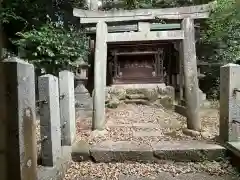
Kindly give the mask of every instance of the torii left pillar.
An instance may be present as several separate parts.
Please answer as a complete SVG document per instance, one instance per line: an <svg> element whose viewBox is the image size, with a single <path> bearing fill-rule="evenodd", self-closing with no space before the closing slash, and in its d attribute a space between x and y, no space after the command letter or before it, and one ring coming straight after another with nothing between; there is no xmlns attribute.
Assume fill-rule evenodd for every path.
<svg viewBox="0 0 240 180"><path fill-rule="evenodd" d="M107 36L108 32L106 23L102 21L101 21L97 23L96 30L96 40L95 47L94 68L94 86L93 103L94 101L93 108L93 121L92 126L93 130L104 130L105 126L105 93L106 81L107 61Z"/></svg>

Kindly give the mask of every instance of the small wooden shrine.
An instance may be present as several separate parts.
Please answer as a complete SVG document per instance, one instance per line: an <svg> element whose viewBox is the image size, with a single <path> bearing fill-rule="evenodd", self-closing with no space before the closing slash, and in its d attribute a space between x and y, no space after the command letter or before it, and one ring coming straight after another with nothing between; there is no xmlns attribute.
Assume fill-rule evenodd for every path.
<svg viewBox="0 0 240 180"><path fill-rule="evenodd" d="M183 86L185 94L188 122L188 128L197 130L200 128L199 119L199 98L198 75L195 41L195 23L200 19L207 19L213 4L208 4L184 7L159 9L113 10L115 11L99 11L96 4L92 3L89 10L74 9L73 15L80 18L80 23L89 29L92 39L92 47L94 51L94 129L104 129L105 109L104 105L105 101L104 95L106 85L126 83L128 84L135 83L162 83L171 84L175 76L178 82L180 91L180 98L183 98ZM163 24L159 23L159 20L166 22Z"/></svg>

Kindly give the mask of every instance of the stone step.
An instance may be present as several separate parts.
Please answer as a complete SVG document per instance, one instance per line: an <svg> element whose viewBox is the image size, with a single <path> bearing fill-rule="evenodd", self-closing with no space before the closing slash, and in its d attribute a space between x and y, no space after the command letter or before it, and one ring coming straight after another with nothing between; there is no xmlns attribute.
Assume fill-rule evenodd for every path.
<svg viewBox="0 0 240 180"><path fill-rule="evenodd" d="M161 137L163 134L163 132L158 130L159 131L148 130L150 131L144 130L140 130L142 131L133 131L133 137Z"/></svg>
<svg viewBox="0 0 240 180"><path fill-rule="evenodd" d="M137 104L146 105L150 105L151 104L148 100L140 99L127 99L129 100L124 100L124 103L127 104Z"/></svg>
<svg viewBox="0 0 240 180"><path fill-rule="evenodd" d="M146 95L142 94L138 93L140 94L128 94L126 97L129 99L133 99L131 100L136 99L143 99L147 100L147 99Z"/></svg>
<svg viewBox="0 0 240 180"><path fill-rule="evenodd" d="M115 142L111 141L104 141L95 145L88 146L89 145L83 145L83 143L75 144L72 154L74 154L74 161L81 161L84 159L91 159L97 162L123 162L127 161L140 162L147 162L154 163L159 162L163 160L171 160L175 161L180 162L190 161L199 162L207 160L211 161L220 159L224 157L226 152L225 148L219 145L213 143L198 141L171 141L153 142L146 144L141 143L132 141L119 141ZM83 152L81 149L81 146L85 148ZM89 149L85 150L87 146Z"/></svg>
<svg viewBox="0 0 240 180"><path fill-rule="evenodd" d="M224 175L220 176L212 175L202 172L194 173L188 173L184 174L184 173L174 177L170 173L166 172L160 172L158 176L153 179L158 180L236 180L239 178L229 175ZM119 180L151 180L154 178L142 177L132 176L124 175L120 175L119 178Z"/></svg>

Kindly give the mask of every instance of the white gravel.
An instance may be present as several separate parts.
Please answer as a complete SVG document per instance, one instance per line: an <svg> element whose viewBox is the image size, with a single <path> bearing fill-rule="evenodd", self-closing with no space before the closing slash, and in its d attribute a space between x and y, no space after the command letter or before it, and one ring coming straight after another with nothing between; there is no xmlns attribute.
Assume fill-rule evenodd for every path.
<svg viewBox="0 0 240 180"><path fill-rule="evenodd" d="M173 176L177 176L181 174L197 172L207 173L211 175L216 175L220 177L226 175L237 176L234 170L228 162L215 162L193 163L182 163L166 162L162 164L154 164L132 163L97 163L87 162L75 163L73 162L67 172L64 180L70 180L83 178L90 179L114 180L118 180L120 175L124 175L140 177L156 178L160 173L165 172L169 172Z"/></svg>
<svg viewBox="0 0 240 180"><path fill-rule="evenodd" d="M99 137L95 137L91 136L91 118L84 119L79 121L77 126L78 132L78 139L86 141L91 144L93 144L105 140L111 140L115 141L124 140L129 140L141 142L142 141L146 142L155 141L182 140L203 140L201 139L209 140L213 140L218 134L219 118L218 111L213 109L209 110L205 110L201 111L201 115L202 127L203 132L199 136L195 137L188 136L182 133L182 129L186 129L186 118L176 113L159 108L151 106L137 105L122 105L116 109L107 109L106 112L107 129L108 133L104 136ZM144 131L158 131L160 136L150 137L135 137L134 132ZM155 125L155 127L147 127L149 128L140 127L141 124ZM134 126L135 124L139 124L138 127Z"/></svg>
<svg viewBox="0 0 240 180"><path fill-rule="evenodd" d="M92 144L106 140L132 140L142 142L174 140L207 139L209 140L215 138L218 134L219 122L219 115L218 111L213 109L201 111L201 118L203 129L206 132L204 136L193 137L187 136L182 133L182 129L186 127L186 118L185 118L178 114L154 107L139 105L122 105L116 109L106 109L107 129L108 133L104 136L98 137L91 136L91 118L82 119L77 122L78 140L83 140ZM125 175L141 177L148 177L152 178L157 177L160 172L168 172L175 176L183 173L196 172L206 172L212 175L221 176L227 174L235 174L234 170L228 161L217 162L187 163L176 163L167 161L159 164L137 163L104 163L82 162L79 163L71 162L71 166L66 173L64 180L79 180L84 177L89 180L95 179L110 180L117 180L121 174ZM138 132L142 130L158 131L162 132L156 137L134 137L133 132ZM40 140L39 122L38 120L37 131L38 140ZM150 127L147 128L141 127L144 122ZM168 126L172 124L170 127L163 127L163 125Z"/></svg>

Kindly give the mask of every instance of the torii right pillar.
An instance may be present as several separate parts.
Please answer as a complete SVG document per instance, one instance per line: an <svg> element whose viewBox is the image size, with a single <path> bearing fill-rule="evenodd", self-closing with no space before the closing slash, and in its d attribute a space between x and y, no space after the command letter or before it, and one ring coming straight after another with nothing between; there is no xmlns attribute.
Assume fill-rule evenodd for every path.
<svg viewBox="0 0 240 180"><path fill-rule="evenodd" d="M182 52L183 68L185 92L186 104L187 124L187 128L193 130L200 131L201 129L201 125L199 112L200 108L199 91L198 79L197 66L196 50L195 41L195 35L194 20L190 18L186 18L182 20L182 29L184 32L184 38L182 42Z"/></svg>

